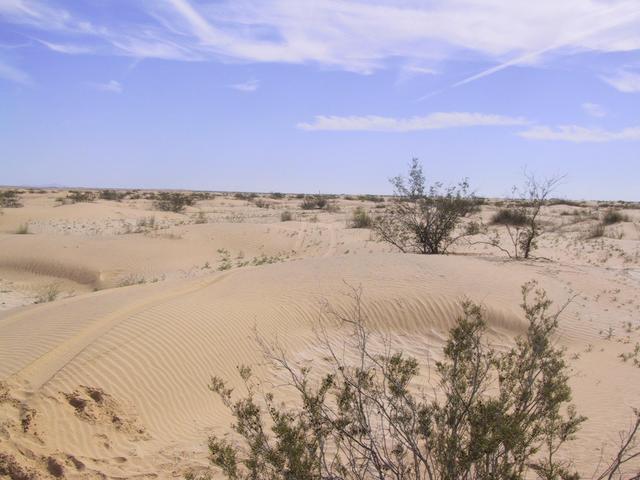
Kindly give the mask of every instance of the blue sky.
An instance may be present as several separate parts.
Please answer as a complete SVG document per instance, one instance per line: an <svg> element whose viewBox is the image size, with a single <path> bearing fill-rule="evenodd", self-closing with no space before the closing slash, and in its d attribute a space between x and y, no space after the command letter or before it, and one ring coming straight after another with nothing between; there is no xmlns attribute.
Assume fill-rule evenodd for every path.
<svg viewBox="0 0 640 480"><path fill-rule="evenodd" d="M526 168L540 175L568 174L557 194L566 197L640 200L640 2L634 0L301 0L79 0L70 1L0 0L0 184L284 191L390 193L388 178L405 170L411 157L421 158L428 178L448 183L467 176L478 194L507 196Z"/></svg>

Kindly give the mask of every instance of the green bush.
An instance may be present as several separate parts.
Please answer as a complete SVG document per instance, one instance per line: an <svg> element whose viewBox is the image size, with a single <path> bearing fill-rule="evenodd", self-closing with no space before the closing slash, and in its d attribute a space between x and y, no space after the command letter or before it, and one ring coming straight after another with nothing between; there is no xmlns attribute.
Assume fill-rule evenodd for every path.
<svg viewBox="0 0 640 480"><path fill-rule="evenodd" d="M571 403L570 369L566 362L564 350L554 345L559 313L550 313L551 301L532 283L524 286L522 308L529 327L510 349L494 349L485 337L487 327L481 306L468 302L462 303L464 313L449 333L441 360L435 363L437 383L430 388L418 388L421 364L431 364L431 359L412 358L386 344L380 354L361 314L361 292L354 291L355 306L350 314L329 310L318 328L323 365L298 366L287 357L281 345L258 339L264 354L297 396L297 402L277 400L274 390L263 390L265 383L254 377L249 367L238 367L247 392L238 396L220 377L213 377L209 388L218 395L233 416L236 438L211 436L208 443L211 461L226 478L241 480L371 480L375 479L434 480L524 480L535 476L547 480L577 480L571 463L558 458L558 451L577 434L584 419ZM599 478L617 478L622 464L640 453L633 439L640 425L640 413L636 412L636 424L621 441L622 448ZM327 334L329 325L347 328L344 344L336 346Z"/></svg>

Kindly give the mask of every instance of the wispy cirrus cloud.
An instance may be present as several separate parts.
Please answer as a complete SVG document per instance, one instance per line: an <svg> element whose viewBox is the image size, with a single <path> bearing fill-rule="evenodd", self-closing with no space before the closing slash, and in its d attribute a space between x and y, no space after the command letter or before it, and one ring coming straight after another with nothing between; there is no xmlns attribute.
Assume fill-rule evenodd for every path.
<svg viewBox="0 0 640 480"><path fill-rule="evenodd" d="M34 83L30 75L20 69L6 63L4 63L0 58L0 78L15 83L26 86L30 86Z"/></svg>
<svg viewBox="0 0 640 480"><path fill-rule="evenodd" d="M625 93L635 93L640 92L640 73L632 72L627 70L621 69L614 74L609 76L602 76L601 79L619 91Z"/></svg>
<svg viewBox="0 0 640 480"><path fill-rule="evenodd" d="M250 80L248 81L229 85L229 88L231 88L242 92L249 93L255 92L259 87L260 84L258 80Z"/></svg>
<svg viewBox="0 0 640 480"><path fill-rule="evenodd" d="M312 123L297 123L297 128L309 131L363 131L386 132L410 132L451 128L490 126L505 126L524 125L530 122L520 117L512 117L500 115L463 112L437 112L424 116L418 116L406 118L400 118L377 116L316 116Z"/></svg>
<svg viewBox="0 0 640 480"><path fill-rule="evenodd" d="M593 117L600 118L605 117L607 113L605 109L600 105L595 103L589 102L584 102L581 106L584 112Z"/></svg>
<svg viewBox="0 0 640 480"><path fill-rule="evenodd" d="M94 83L90 84L93 88L100 91L118 94L122 93L123 87L120 82L113 80L108 81L110 82L102 83Z"/></svg>
<svg viewBox="0 0 640 480"><path fill-rule="evenodd" d="M573 125L565 125L554 128L547 126L534 126L529 129L518 133L519 136L531 140L562 141L577 143L600 143L616 141L636 141L640 140L640 126L625 128L617 131L613 131L596 128L590 128Z"/></svg>
<svg viewBox="0 0 640 480"><path fill-rule="evenodd" d="M313 2L294 0L161 0L155 1L133 0L121 6L131 14L91 17L91 4L80 11L73 2L65 2L65 8L32 0L0 0L0 15L3 21L57 34L55 38L42 38L52 45L67 45L66 53L76 53L77 49L68 46L80 44L98 53L179 60L200 60L215 59L224 61L310 63L362 73L368 73L397 64L399 58L406 65L426 65L437 69L437 64L462 52L470 53L499 65L461 80L461 84L481 78L513 65L542 63L548 54L559 55L584 51L617 52L640 49L640 11L636 0L585 0L575 1L539 0L533 3L529 0L435 0L428 2L417 0L375 0L317 0Z"/></svg>

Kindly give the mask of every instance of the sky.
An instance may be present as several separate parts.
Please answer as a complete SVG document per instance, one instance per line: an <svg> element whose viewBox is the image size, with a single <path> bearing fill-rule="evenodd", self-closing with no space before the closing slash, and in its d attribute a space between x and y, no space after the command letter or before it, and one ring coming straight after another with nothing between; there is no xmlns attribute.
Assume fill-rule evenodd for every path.
<svg viewBox="0 0 640 480"><path fill-rule="evenodd" d="M478 195L508 196L513 185L521 183L525 169L541 178L566 174L556 194L568 198L640 200L640 0L217 0L0 0L0 185L21 185L344 193L391 193L389 178L405 171L412 157L421 159L428 180L454 183L467 176Z"/></svg>

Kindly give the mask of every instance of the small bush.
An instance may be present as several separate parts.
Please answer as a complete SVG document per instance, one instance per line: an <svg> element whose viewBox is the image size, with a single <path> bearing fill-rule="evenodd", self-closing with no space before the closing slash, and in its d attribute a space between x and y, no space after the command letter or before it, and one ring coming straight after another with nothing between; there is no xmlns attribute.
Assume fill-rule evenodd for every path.
<svg viewBox="0 0 640 480"><path fill-rule="evenodd" d="M26 222L25 224L21 224L17 229L15 233L18 234L25 235L23 234L28 234L30 233L29 228L29 226Z"/></svg>
<svg viewBox="0 0 640 480"><path fill-rule="evenodd" d="M313 196L305 196L300 206L304 210L323 209L327 207L328 201L325 196L319 195Z"/></svg>
<svg viewBox="0 0 640 480"><path fill-rule="evenodd" d="M591 239L600 238L604 236L605 232L605 228L604 224L600 223L595 223L597 224L592 225L590 229L588 231L586 235L586 239Z"/></svg>
<svg viewBox="0 0 640 480"><path fill-rule="evenodd" d="M366 210L361 207L358 207L353 211L351 221L350 219L349 226L352 228L372 228L373 221L371 217Z"/></svg>
<svg viewBox="0 0 640 480"><path fill-rule="evenodd" d="M194 198L190 195L179 192L160 192L157 198L154 202L154 207L159 210L164 211L168 211L176 213L182 213L187 206L192 206L195 202Z"/></svg>
<svg viewBox="0 0 640 480"><path fill-rule="evenodd" d="M115 190L109 189L104 189L106 190L101 190L99 193L99 198L103 200L114 201L120 201L124 198L125 194L123 192L119 192Z"/></svg>
<svg viewBox="0 0 640 480"><path fill-rule="evenodd" d="M617 210L609 209L604 214L602 218L602 223L605 225L612 225L618 223L630 221L628 215L622 213Z"/></svg>
<svg viewBox="0 0 640 480"><path fill-rule="evenodd" d="M67 198L71 203L75 203L92 202L95 200L95 196L94 192L90 191L79 191L73 190L68 193Z"/></svg>
<svg viewBox="0 0 640 480"><path fill-rule="evenodd" d="M356 198L361 201L369 201L377 203L383 202L385 201L384 197L378 196L376 195L366 194L364 195L360 195Z"/></svg>
<svg viewBox="0 0 640 480"><path fill-rule="evenodd" d="M270 194L270 198L275 199L281 199L285 198L285 194L284 194L280 192L274 192Z"/></svg>
<svg viewBox="0 0 640 480"><path fill-rule="evenodd" d="M233 197L239 200L246 200L248 201L253 199L258 196L257 195L257 194L252 192L250 193L240 192L236 192Z"/></svg>
<svg viewBox="0 0 640 480"><path fill-rule="evenodd" d="M208 222L207 218L204 212L203 211L199 211L194 220L194 223L197 224L204 224Z"/></svg>
<svg viewBox="0 0 640 480"><path fill-rule="evenodd" d="M40 477L34 472L26 469L19 464L12 455L4 453L0 453L0 476L6 476L12 480L34 480Z"/></svg>
<svg viewBox="0 0 640 480"><path fill-rule="evenodd" d="M54 457L48 457L47 462L47 470L53 477L59 478L64 476L64 468L62 464L58 462Z"/></svg>
<svg viewBox="0 0 640 480"><path fill-rule="evenodd" d="M6 190L4 191L0 191L0 207L9 208L18 208L23 206L20 200L19 194L17 190Z"/></svg>
<svg viewBox="0 0 640 480"><path fill-rule="evenodd" d="M280 216L280 220L283 222L290 221L293 219L292 213L290 211L286 210L282 212Z"/></svg>
<svg viewBox="0 0 640 480"><path fill-rule="evenodd" d="M47 303L51 302L57 299L60 294L60 286L56 283L52 283L43 287L42 287L36 296L35 302L36 304Z"/></svg>
<svg viewBox="0 0 640 480"><path fill-rule="evenodd" d="M499 225L522 226L526 224L527 220L526 214L519 209L509 208L503 208L496 212L491 219L491 223L495 225Z"/></svg>

